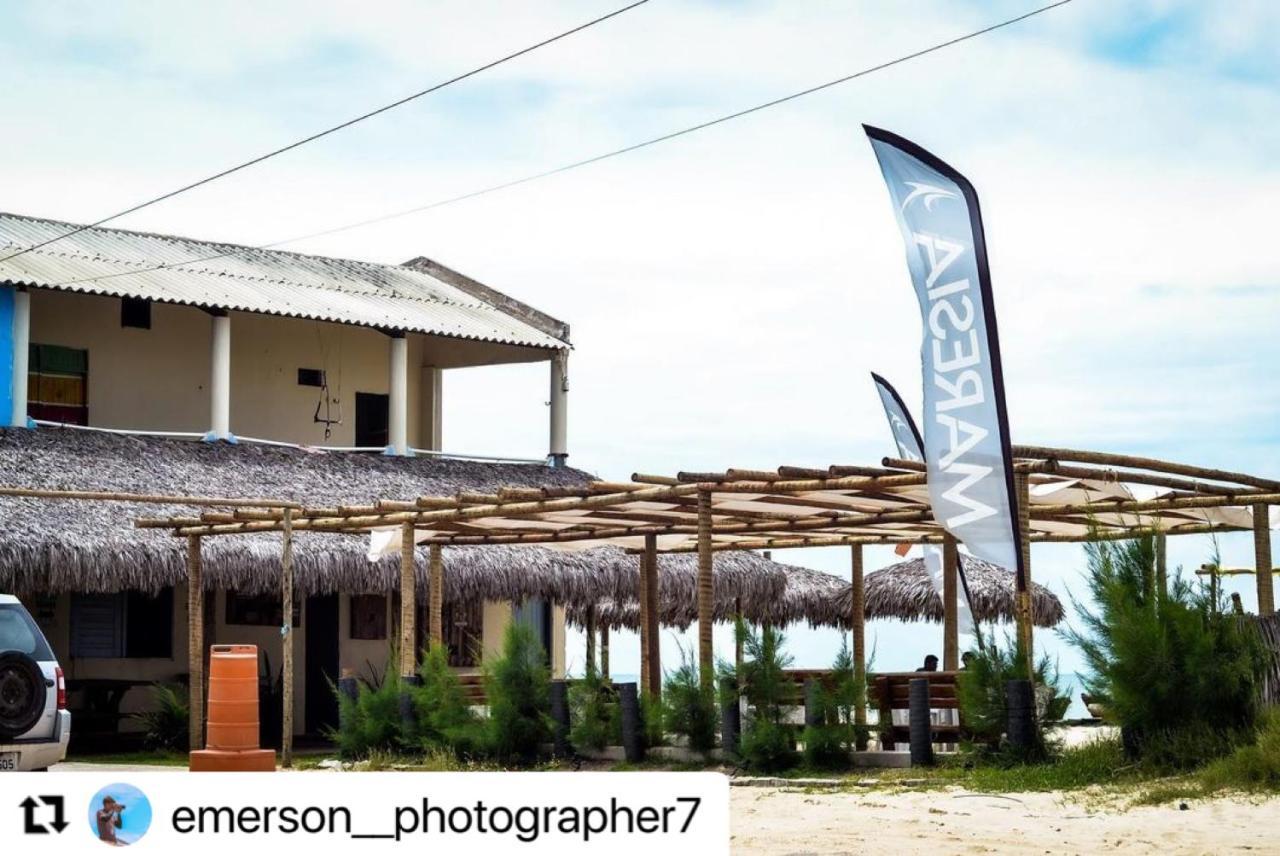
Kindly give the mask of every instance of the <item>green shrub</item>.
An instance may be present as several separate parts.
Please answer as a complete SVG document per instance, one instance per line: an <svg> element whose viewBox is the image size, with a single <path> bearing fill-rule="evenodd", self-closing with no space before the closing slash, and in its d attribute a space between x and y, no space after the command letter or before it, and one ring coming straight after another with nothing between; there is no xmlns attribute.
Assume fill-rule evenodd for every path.
<svg viewBox="0 0 1280 856"><path fill-rule="evenodd" d="M1226 789L1273 792L1280 791L1280 712L1270 711L1262 719L1262 725L1254 743L1236 748L1232 753L1213 762L1205 767L1200 776L1202 784L1207 793Z"/></svg>
<svg viewBox="0 0 1280 856"><path fill-rule="evenodd" d="M405 736L405 742L414 744L429 753L451 750L459 758L468 758L479 752L481 739L480 722L468 705L458 677L449 666L447 648L443 645L434 645L425 650L419 672L422 684L411 691L415 714L415 734Z"/></svg>
<svg viewBox="0 0 1280 856"><path fill-rule="evenodd" d="M856 723L857 710L866 708L866 678L859 679L854 669L853 658L846 639L842 639L841 648L832 666L831 686L822 686L818 697L820 725L806 727L801 736L804 760L807 766L816 768L837 769L847 767L850 761L850 755L860 744L864 745L869 732L868 725Z"/></svg>
<svg viewBox="0 0 1280 856"><path fill-rule="evenodd" d="M795 702L794 683L784 674L793 659L782 651L785 636L770 625L755 633L740 622L736 630L743 642L745 659L739 672L740 690L748 703L749 717L744 725L739 754L745 767L755 770L773 772L793 767L798 759L795 747L793 730L783 723L784 709Z"/></svg>
<svg viewBox="0 0 1280 856"><path fill-rule="evenodd" d="M972 655L957 681L957 697L963 722L973 733L975 744L984 751L993 752L1000 750L1002 737L1007 727L1008 715L1006 684L1011 680L1027 679L1025 661L1006 637L1004 647L998 645L993 633ZM1028 756L1013 760L1041 760L1049 756L1050 748L1044 737L1046 724L1061 720L1070 704L1070 698L1062 688L1060 676L1048 656L1044 655L1036 663L1034 681L1037 702L1037 741Z"/></svg>
<svg viewBox="0 0 1280 856"><path fill-rule="evenodd" d="M511 762L528 763L536 758L542 744L551 741L552 724L549 714L549 671L546 664L546 655L529 627L513 621L506 629L501 656L485 664L485 681L489 707L489 717L485 731L486 750L495 758L505 763Z"/></svg>
<svg viewBox="0 0 1280 856"><path fill-rule="evenodd" d="M641 710L644 732L645 746L650 747L665 745L664 720L664 712L663 703L659 694L646 694L641 697Z"/></svg>
<svg viewBox="0 0 1280 856"><path fill-rule="evenodd" d="M680 645L681 666L667 676L662 699L664 725L667 732L683 736L687 739L689 748L701 752L709 752L715 745L717 726L716 696L713 688L703 689L698 669L689 651Z"/></svg>
<svg viewBox="0 0 1280 856"><path fill-rule="evenodd" d="M183 749L188 746L190 721L188 701L180 688L155 682L150 688L154 708L130 715L142 726L145 746L153 750L172 750Z"/></svg>
<svg viewBox="0 0 1280 856"><path fill-rule="evenodd" d="M587 672L583 680L572 684L569 689L570 723L570 742L577 750L589 749L600 750L609 745L619 745L621 741L621 710L616 691L608 680L601 678L592 664L588 664Z"/></svg>
<svg viewBox="0 0 1280 856"><path fill-rule="evenodd" d="M1092 606L1074 603L1083 621L1082 631L1068 630L1063 635L1083 652L1088 669L1084 687L1104 705L1108 719L1121 726L1127 754L1170 769L1188 769L1252 737L1260 714L1259 683L1268 658L1254 630L1223 611L1216 592L1193 587L1176 574L1165 594L1153 587L1155 554L1153 539L1149 536L1135 541L1086 545L1088 560L1087 582Z"/></svg>
<svg viewBox="0 0 1280 856"><path fill-rule="evenodd" d="M389 657L385 677L375 685L362 678L357 684L357 698L351 699L331 683L331 689L337 697L339 706L339 727L328 729L327 736L338 748L340 757L350 760L366 758L373 752L392 752L400 750L404 744L400 711L400 698L402 683L393 665L396 661L394 655Z"/></svg>

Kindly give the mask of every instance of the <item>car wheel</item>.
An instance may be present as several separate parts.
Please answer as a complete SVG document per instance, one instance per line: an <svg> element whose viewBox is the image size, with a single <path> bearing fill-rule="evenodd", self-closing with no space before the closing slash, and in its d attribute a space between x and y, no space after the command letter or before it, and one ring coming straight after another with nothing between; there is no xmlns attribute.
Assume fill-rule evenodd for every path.
<svg viewBox="0 0 1280 856"><path fill-rule="evenodd" d="M0 652L0 738L12 738L17 737L29 730L38 722L45 707L47 692L44 676L38 663L27 654L17 651Z"/></svg>

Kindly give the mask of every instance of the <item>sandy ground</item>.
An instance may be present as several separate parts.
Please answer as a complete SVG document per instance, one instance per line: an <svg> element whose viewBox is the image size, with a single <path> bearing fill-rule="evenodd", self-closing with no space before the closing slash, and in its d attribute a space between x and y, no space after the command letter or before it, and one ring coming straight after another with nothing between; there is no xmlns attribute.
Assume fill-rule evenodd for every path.
<svg viewBox="0 0 1280 856"><path fill-rule="evenodd" d="M892 856L923 853L939 856L946 854L1014 853L1039 854L1158 853L1171 854L1280 853L1280 798L1267 801L1223 800L1190 803L1185 812L1175 805L1124 810L1086 803L1078 797L1053 794L990 795L959 791L807 793L766 788L733 787L730 792L733 853L805 854L882 853Z"/></svg>

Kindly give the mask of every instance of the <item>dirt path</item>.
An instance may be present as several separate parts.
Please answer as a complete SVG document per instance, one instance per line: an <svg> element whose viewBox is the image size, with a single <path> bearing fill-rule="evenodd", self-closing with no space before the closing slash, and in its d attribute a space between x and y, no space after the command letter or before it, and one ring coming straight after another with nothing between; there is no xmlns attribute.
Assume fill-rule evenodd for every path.
<svg viewBox="0 0 1280 856"><path fill-rule="evenodd" d="M734 787L731 792L732 841L734 853L804 854L882 853L888 856L1000 853L1035 854L1079 853L1084 854L1146 853L1177 854L1280 853L1280 798L1267 801L1223 800L1190 803L1185 812L1176 806L1145 807L1122 811L1055 794L980 795L957 791L906 792L802 793L769 789Z"/></svg>

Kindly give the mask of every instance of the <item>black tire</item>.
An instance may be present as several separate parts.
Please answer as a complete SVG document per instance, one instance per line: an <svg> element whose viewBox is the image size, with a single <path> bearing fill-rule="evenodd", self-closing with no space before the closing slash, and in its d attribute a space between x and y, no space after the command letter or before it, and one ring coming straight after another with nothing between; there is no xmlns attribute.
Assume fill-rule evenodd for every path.
<svg viewBox="0 0 1280 856"><path fill-rule="evenodd" d="M39 720L44 710L47 698L47 689L43 673L38 663L27 654L17 651L0 652L0 739L15 738L30 730Z"/></svg>

